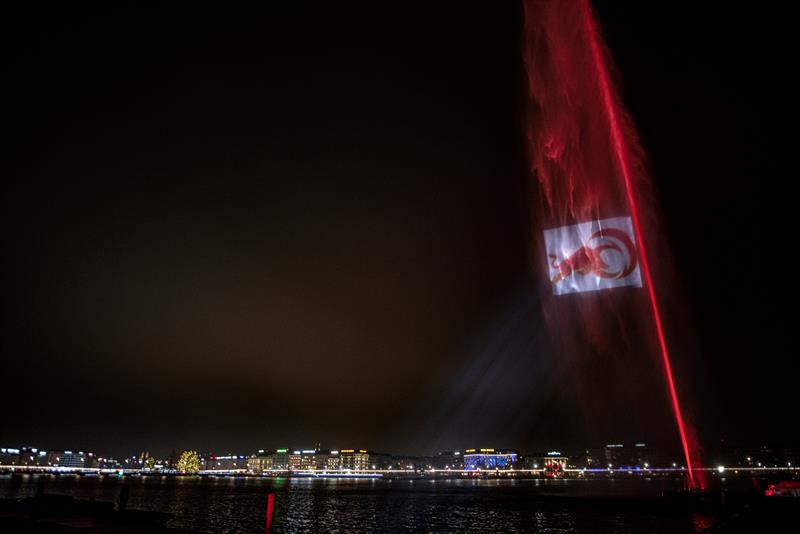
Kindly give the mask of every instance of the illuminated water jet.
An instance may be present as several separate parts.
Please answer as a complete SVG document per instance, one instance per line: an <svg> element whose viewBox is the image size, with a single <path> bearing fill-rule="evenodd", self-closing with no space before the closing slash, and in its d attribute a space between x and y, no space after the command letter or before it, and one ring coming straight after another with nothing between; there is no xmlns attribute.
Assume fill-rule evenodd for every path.
<svg viewBox="0 0 800 534"><path fill-rule="evenodd" d="M661 359L670 402L686 463L689 487L703 487L695 472L699 465L679 401L645 239L642 202L649 190L649 182L635 128L622 107L611 79L608 54L601 40L597 22L588 0L527 0L525 4L525 31L524 55L529 84L531 108L528 123L531 169L539 184L543 201L536 224L546 229L544 248L551 269L545 279L555 295L592 292L573 296L568 305L546 296L544 304L549 323L557 329L586 325L586 341L599 345L609 345L608 332L624 323L624 312L618 311L636 298L624 286L644 286ZM614 235L630 237L638 249L637 270L616 270L629 278L613 283L603 280L610 270L607 265L622 248L590 243L592 239ZM537 247L534 264L541 265L541 247ZM636 259L622 255L630 266Z"/></svg>

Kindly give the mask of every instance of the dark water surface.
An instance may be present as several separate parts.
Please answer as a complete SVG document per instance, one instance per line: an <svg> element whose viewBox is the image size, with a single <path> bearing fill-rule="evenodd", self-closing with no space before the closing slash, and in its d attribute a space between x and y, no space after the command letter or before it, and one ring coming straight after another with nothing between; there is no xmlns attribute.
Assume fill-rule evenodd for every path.
<svg viewBox="0 0 800 534"><path fill-rule="evenodd" d="M664 489L678 489L679 481L660 479L581 480L429 480L185 477L150 476L121 479L115 476L2 475L0 479L0 498L22 498L34 495L40 476L45 478L44 492L71 495L80 499L114 501L123 482L130 485L129 508L167 512L173 514L167 526L211 532L247 532L264 530L267 492L277 493L275 519L277 532L387 532L410 531L442 532L463 531L485 532L688 533L701 531L717 519L713 516L672 511L658 497Z"/></svg>

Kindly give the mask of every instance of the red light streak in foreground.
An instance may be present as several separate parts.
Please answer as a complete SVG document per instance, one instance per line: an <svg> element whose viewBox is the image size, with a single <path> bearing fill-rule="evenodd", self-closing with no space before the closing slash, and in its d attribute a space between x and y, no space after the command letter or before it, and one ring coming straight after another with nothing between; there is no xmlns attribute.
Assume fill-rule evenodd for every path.
<svg viewBox="0 0 800 534"><path fill-rule="evenodd" d="M275 493L269 493L267 499L266 522L266 533L268 534L271 532L272 528L274 512L275 502Z"/></svg>
<svg viewBox="0 0 800 534"><path fill-rule="evenodd" d="M606 112L608 117L613 146L625 183L627 199L631 212L636 239L639 246L642 270L654 320L668 387L672 409L675 417L687 466L689 487L693 489L699 487L695 479L691 453L684 421L674 382L668 350L663 330L661 318L646 252L645 244L641 229L638 206L634 192L615 102L612 95L610 82L599 41L598 30L588 0L581 0L581 5L586 34L589 41L592 57L596 70Z"/></svg>

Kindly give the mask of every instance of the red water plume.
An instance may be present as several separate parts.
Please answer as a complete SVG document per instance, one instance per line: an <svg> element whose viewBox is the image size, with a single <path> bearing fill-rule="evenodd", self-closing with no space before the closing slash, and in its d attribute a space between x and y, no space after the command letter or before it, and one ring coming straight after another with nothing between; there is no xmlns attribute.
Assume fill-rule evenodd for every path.
<svg viewBox="0 0 800 534"><path fill-rule="evenodd" d="M641 341L650 352L658 352L670 403L684 454L691 488L702 484L695 479L696 456L678 399L657 293L648 256L650 245L657 237L651 190L643 153L634 124L621 104L612 79L609 54L601 38L596 18L587 0L526 0L525 5L525 35L523 49L529 88L529 108L527 124L530 162L540 201L533 209L535 220L533 263L544 268L542 275L545 313L549 324L568 356L574 359L593 354L640 354ZM620 216L631 216L639 254L643 288L629 287L554 297L544 261L545 256L540 237L543 229Z"/></svg>

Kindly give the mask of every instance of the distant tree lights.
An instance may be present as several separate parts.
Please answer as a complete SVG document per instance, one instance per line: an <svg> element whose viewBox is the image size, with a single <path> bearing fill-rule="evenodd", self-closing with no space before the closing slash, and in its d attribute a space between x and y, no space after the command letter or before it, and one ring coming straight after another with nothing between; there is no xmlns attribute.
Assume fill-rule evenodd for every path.
<svg viewBox="0 0 800 534"><path fill-rule="evenodd" d="M177 470L183 473L194 474L199 472L201 466L200 457L196 451L183 451L177 465Z"/></svg>

